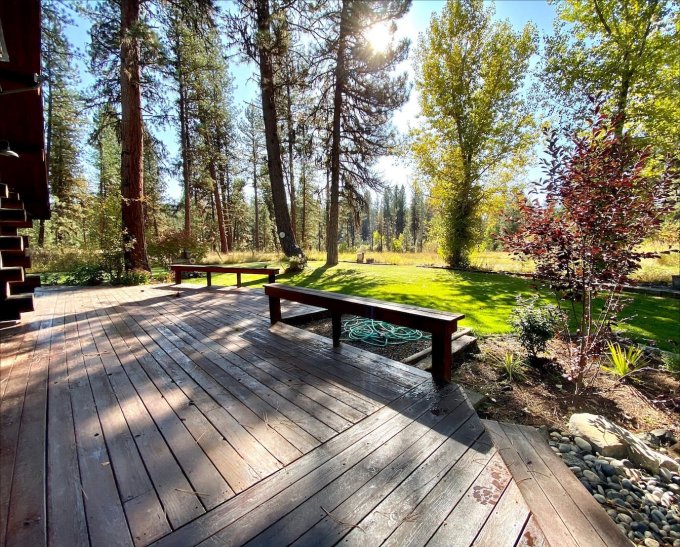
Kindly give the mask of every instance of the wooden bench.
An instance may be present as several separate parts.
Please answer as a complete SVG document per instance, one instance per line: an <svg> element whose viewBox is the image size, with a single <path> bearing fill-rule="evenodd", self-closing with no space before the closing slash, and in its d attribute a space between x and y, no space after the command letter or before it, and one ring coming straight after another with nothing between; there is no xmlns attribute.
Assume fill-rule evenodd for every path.
<svg viewBox="0 0 680 547"><path fill-rule="evenodd" d="M232 266L216 265L174 264L170 266L170 270L175 273L175 284L181 284L182 278L182 272L195 272L207 274L207 285L209 288L212 284L211 273L235 273L237 276L237 287L241 287L241 274L267 275L269 283L275 283L275 277L279 272L279 268L255 268Z"/></svg>
<svg viewBox="0 0 680 547"><path fill-rule="evenodd" d="M464 314L454 313L354 296L291 286L276 283L264 285L265 293L269 298L270 318L273 325L281 320L281 298L326 309L331 313L333 346L339 346L341 331L341 315L346 314L356 315L432 333L432 372L435 377L450 382L452 361L451 348L451 336L456 331L458 321L464 318Z"/></svg>

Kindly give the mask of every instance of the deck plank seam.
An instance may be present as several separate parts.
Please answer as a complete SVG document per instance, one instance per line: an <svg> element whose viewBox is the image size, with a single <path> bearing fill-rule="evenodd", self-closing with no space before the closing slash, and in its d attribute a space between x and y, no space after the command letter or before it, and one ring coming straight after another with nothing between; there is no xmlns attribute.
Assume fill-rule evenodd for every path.
<svg viewBox="0 0 680 547"><path fill-rule="evenodd" d="M292 406L297 410L290 409L294 412L301 412L309 414L309 411L301 407L293 401L264 384L255 376L251 374L236 362L233 358L222 356L218 354L208 346L200 340L196 340L196 336L201 334L197 331L194 333L188 333L185 335L196 341L196 347L192 350L197 352L202 356L210 361L221 370L233 377L234 372L239 375L244 374L252 379L250 391L254 393L267 404L272 405L270 401L263 399L261 395L254 390L256 383L265 387L267 392L271 391L279 402L289 401ZM184 343L189 343L182 340L181 336L177 331L183 331L182 326L176 326L175 329L169 329ZM231 370L224 367L224 362L229 363L239 371ZM311 435L316 436L313 431L301 425ZM316 437L319 442L326 439ZM207 348L208 351L200 349L203 347ZM279 412L284 412L279 407ZM292 419L291 416L287 416L288 419ZM274 378L269 375L273 382ZM334 434L338 432L336 430ZM175 323L170 319L171 322Z"/></svg>
<svg viewBox="0 0 680 547"><path fill-rule="evenodd" d="M201 412L208 421L217 432L223 437L224 437L224 432L221 432L218 426L212 421L208 415L202 412ZM152 356L153 358L166 373L167 375L167 371L165 368L161 363L157 361L155 355L154 357L153 353L149 352ZM118 307L114 307L114 309L118 311L119 314L124 315L131 316L125 311L120 311ZM249 468L252 473L255 477L260 478L260 476L254 469L249 466ZM237 447L236 447L226 439L225 438L225 442L229 443L232 449L237 453L238 452ZM133 332L133 336L141 343L143 342L136 337ZM175 415L181 420L181 418L175 411ZM123 324L126 321L123 319L120 320ZM206 393L206 395L210 397L210 394ZM119 325L119 322L114 324ZM235 420L236 422L236 418L232 418ZM215 402L217 403L219 407L219 403ZM189 377L191 377L190 374ZM189 434L191 434L190 431Z"/></svg>

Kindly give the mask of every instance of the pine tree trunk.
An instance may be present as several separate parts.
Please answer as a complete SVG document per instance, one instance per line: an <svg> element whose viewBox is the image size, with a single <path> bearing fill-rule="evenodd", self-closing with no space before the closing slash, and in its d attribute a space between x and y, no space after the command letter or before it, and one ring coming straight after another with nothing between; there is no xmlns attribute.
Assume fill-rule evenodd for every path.
<svg viewBox="0 0 680 547"><path fill-rule="evenodd" d="M333 104L332 138L331 149L330 209L328 217L326 234L327 266L333 266L338 264L338 245L340 158L341 120L345 79L345 55L347 27L349 23L349 8L350 0L343 0L340 25L338 48L336 62L335 84Z"/></svg>
<svg viewBox="0 0 680 547"><path fill-rule="evenodd" d="M177 54L177 70L179 86L179 99L180 135L182 162L182 170L184 193L184 236L185 246L183 252L183 259L189 259L189 250L186 246L191 242L191 203L190 199L191 191L190 139L188 127L187 110L187 102L185 84L184 80L185 76L182 69L181 48L179 42L179 35L178 33Z"/></svg>
<svg viewBox="0 0 680 547"><path fill-rule="evenodd" d="M230 212L230 205L231 199L230 192L231 184L228 167L225 167L225 170L222 175L222 181L221 188L223 208L225 216L225 226L227 234L227 246L230 250L234 248L235 234L234 218L230 215L234 212Z"/></svg>
<svg viewBox="0 0 680 547"><path fill-rule="evenodd" d="M302 207L301 216L302 214L301 223L302 221L301 230L301 241L304 249L307 243L306 238L307 237L306 230L306 221L307 217L306 213L307 209L307 193L305 161L303 157L301 171L302 197Z"/></svg>
<svg viewBox="0 0 680 547"><path fill-rule="evenodd" d="M45 60L46 68L46 80L47 88L48 106L46 132L46 161L48 168L48 174L51 167L51 159L53 119L53 107L52 84L52 52L50 47L47 53L47 59ZM38 241L38 246L42 248L44 246L45 234L45 223L44 219L40 219Z"/></svg>
<svg viewBox="0 0 680 547"><path fill-rule="evenodd" d="M222 204L221 194L219 190L219 180L217 174L217 170L214 161L209 161L209 169L210 175L213 181L213 192L216 214L218 227L220 238L220 253L228 253L228 246L225 225L224 214Z"/></svg>
<svg viewBox="0 0 680 547"><path fill-rule="evenodd" d="M256 163L253 163L253 177L254 199L255 227L254 225L254 247L255 251L260 251L260 242L259 209L258 200ZM255 154L254 156L255 160L256 158Z"/></svg>
<svg viewBox="0 0 680 547"><path fill-rule="evenodd" d="M290 88L290 82L286 86L286 95L288 143L288 162L289 184L290 205L291 219L291 225L293 233L297 234L297 219L296 192L294 174L294 155L295 133L292 117L292 108Z"/></svg>
<svg viewBox="0 0 680 547"><path fill-rule="evenodd" d="M147 258L145 236L144 232L143 191L143 128L141 104L140 73L140 49L138 40L135 36L135 26L139 23L140 0L121 0L121 33L122 37L120 54L121 60L121 110L122 114L121 135L121 181L124 258L126 270L141 269L150 271Z"/></svg>
<svg viewBox="0 0 680 547"><path fill-rule="evenodd" d="M264 44L259 47L259 60L261 95L270 181L275 220L281 247L285 255L289 257L304 255L297 243L292 227L287 202L281 157L281 145L278 132L273 69L271 54L268 44L271 37L269 0L257 0L257 21L258 31Z"/></svg>

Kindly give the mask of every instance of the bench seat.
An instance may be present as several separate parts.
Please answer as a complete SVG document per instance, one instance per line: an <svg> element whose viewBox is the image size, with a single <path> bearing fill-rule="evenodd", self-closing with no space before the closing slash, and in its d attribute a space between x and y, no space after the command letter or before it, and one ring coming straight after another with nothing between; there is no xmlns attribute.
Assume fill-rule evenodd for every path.
<svg viewBox="0 0 680 547"><path fill-rule="evenodd" d="M455 313L355 296L273 283L264 286L265 293L269 298L271 324L281 321L280 299L289 300L326 309L330 312L333 324L333 344L337 347L340 341L341 327L341 315L350 314L429 332L432 334L433 375L450 383L452 362L451 349L451 336L456 331L458 321L464 318L463 314Z"/></svg>
<svg viewBox="0 0 680 547"><path fill-rule="evenodd" d="M279 268L255 268L234 266L220 265L188 264L172 264L169 269L174 272L176 284L181 284L183 272L195 272L207 274L207 287L212 285L211 273L233 273L237 275L237 287L241 287L241 274L266 275L270 284L275 282L275 277L279 272Z"/></svg>

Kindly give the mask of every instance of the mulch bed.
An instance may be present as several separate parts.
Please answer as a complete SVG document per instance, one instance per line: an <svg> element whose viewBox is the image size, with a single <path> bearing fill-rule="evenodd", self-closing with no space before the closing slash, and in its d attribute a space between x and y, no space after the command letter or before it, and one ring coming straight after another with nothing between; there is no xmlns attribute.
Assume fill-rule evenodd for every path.
<svg viewBox="0 0 680 547"><path fill-rule="evenodd" d="M342 339L342 342L370 352L384 356L397 361L401 361L410 356L431 346L431 342L428 338L397 345L378 346L366 343L356 340L348 340ZM323 319L300 325L300 327L325 337L332 338L332 323L330 319ZM352 319L354 316L343 316L343 319Z"/></svg>

